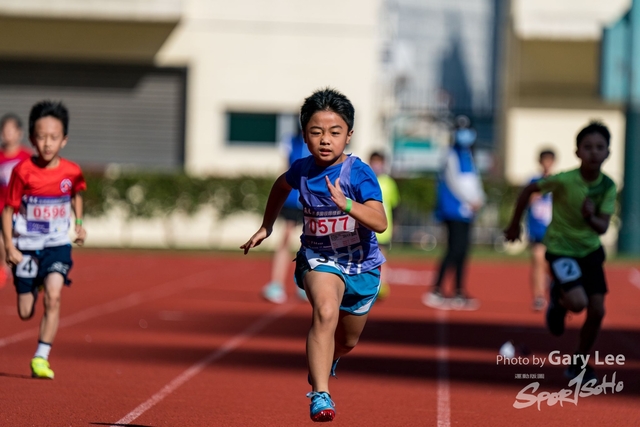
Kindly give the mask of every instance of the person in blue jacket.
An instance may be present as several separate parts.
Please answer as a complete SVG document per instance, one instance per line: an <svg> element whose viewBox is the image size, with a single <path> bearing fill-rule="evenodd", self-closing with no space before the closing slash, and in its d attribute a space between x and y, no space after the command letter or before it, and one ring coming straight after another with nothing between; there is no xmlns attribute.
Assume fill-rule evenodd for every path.
<svg viewBox="0 0 640 427"><path fill-rule="evenodd" d="M447 308L471 310L477 309L479 305L477 300L469 297L464 290L463 282L465 267L471 235L471 226L476 214L484 203L485 197L480 178L474 163L471 148L476 139L476 131L470 127L470 120L465 116L458 116L456 120L456 127L454 131L454 144L449 150L444 167L440 173L437 191L436 217L445 224L448 232L448 244L446 253L440 264L436 280L432 289L423 295L423 304L433 308ZM453 297L446 297L443 292L442 287L445 274L450 270L455 270L455 292Z"/></svg>

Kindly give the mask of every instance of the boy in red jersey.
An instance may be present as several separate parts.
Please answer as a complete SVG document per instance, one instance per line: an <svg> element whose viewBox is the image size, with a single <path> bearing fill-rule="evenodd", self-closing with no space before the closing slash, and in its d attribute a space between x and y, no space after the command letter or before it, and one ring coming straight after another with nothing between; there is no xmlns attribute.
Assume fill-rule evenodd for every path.
<svg viewBox="0 0 640 427"><path fill-rule="evenodd" d="M11 112L3 116L0 120L0 212L4 207L4 202L12 170L18 163L31 157L31 152L20 144L23 137L22 123L19 117ZM5 286L7 279L6 261L4 251L0 250L0 288ZM4 245L1 234L0 235L0 244Z"/></svg>
<svg viewBox="0 0 640 427"><path fill-rule="evenodd" d="M68 273L72 266L71 253L71 243L68 235L72 209L75 215L76 244L82 245L87 235L82 225L83 203L79 192L86 189L86 184L79 166L59 156L59 152L67 144L68 112L62 103L43 101L33 106L29 119L29 138L37 152L36 156L17 165L12 172L2 216L3 231L7 260L12 267L14 282L18 295L18 312L21 319L27 320L33 317L38 290L44 289L44 313L40 326L39 343L31 364L32 376L39 378L54 379L54 374L47 359L58 328L61 292L63 285L69 285Z"/></svg>

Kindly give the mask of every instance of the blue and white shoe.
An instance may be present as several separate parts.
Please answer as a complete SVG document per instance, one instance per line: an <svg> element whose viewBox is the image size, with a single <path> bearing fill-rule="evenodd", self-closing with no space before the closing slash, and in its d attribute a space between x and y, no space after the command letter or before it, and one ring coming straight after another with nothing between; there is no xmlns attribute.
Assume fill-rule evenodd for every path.
<svg viewBox="0 0 640 427"><path fill-rule="evenodd" d="M335 417L335 405L328 392L316 392L314 391L307 394L306 397L311 398L310 409L310 417L313 422L331 422Z"/></svg>
<svg viewBox="0 0 640 427"><path fill-rule="evenodd" d="M279 283L275 282L271 282L263 287L262 292L262 296L267 300L273 303L278 304L282 304L286 302L287 298L283 285Z"/></svg>
<svg viewBox="0 0 640 427"><path fill-rule="evenodd" d="M297 289L296 293L297 293L298 298L302 301L308 301L308 298L306 293L305 290L300 288L296 287Z"/></svg>
<svg viewBox="0 0 640 427"><path fill-rule="evenodd" d="M330 373L330 376L335 378L337 379L336 371L337 365L340 359L341 358L337 358L337 359L333 361ZM308 377L308 381L309 385L313 385L312 382L311 377L309 372Z"/></svg>

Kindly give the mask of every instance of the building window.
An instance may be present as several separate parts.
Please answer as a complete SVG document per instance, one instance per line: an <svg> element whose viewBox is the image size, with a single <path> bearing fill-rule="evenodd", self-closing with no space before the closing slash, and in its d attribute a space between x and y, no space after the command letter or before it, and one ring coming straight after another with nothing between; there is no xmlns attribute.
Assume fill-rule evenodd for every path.
<svg viewBox="0 0 640 427"><path fill-rule="evenodd" d="M281 142L285 136L295 133L297 122L297 117L292 114L264 113L234 112L227 112L227 143L230 145L255 145L274 146Z"/></svg>

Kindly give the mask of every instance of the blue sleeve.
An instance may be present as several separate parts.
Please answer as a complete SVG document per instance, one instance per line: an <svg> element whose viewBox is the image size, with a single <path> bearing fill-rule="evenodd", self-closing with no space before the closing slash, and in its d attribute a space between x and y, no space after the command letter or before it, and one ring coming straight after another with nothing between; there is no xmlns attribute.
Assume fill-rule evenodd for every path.
<svg viewBox="0 0 640 427"><path fill-rule="evenodd" d="M299 190L300 186L301 176L302 167L305 159L299 159L294 161L289 170L285 174L285 178L288 184L295 190Z"/></svg>
<svg viewBox="0 0 640 427"><path fill-rule="evenodd" d="M359 160L354 166L351 173L351 180L354 186L354 191L356 195L356 202L363 203L369 200L373 200L382 202L382 192L376 176L372 169L367 165Z"/></svg>

